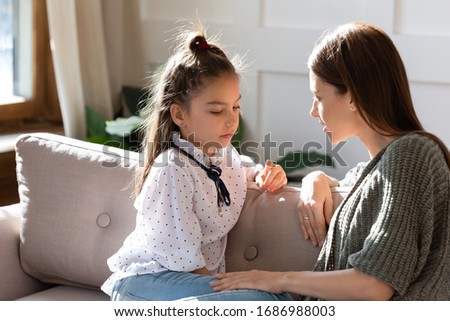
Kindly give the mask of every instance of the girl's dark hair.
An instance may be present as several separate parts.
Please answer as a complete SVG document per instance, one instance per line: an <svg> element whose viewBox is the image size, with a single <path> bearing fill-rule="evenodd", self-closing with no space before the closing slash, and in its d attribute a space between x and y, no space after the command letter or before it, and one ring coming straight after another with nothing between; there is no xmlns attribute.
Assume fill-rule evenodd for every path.
<svg viewBox="0 0 450 321"><path fill-rule="evenodd" d="M163 67L151 80L149 91L149 100L143 110L142 116L145 120L141 129L143 136L142 150L144 157L144 165L136 174L136 193L139 193L157 156L169 148L172 137L174 131L179 131L178 126L173 122L170 111L171 105L175 103L188 110L191 100L198 94L209 79L218 77L229 72L239 77L240 60L236 57L231 61L217 43L208 41L204 31L179 33L177 39L179 43L174 53Z"/></svg>
<svg viewBox="0 0 450 321"><path fill-rule="evenodd" d="M402 60L391 38L382 30L372 25L363 23L349 23L341 26L331 32L325 33L313 50L308 61L308 66L311 71L324 81L334 86L339 94L350 92L352 99L360 114L368 125L373 129L383 135L390 136L396 136L416 132L428 136L439 144L445 156L448 165L450 168L450 153L445 144L437 137L429 132L425 131L416 114L412 100L406 71Z"/></svg>

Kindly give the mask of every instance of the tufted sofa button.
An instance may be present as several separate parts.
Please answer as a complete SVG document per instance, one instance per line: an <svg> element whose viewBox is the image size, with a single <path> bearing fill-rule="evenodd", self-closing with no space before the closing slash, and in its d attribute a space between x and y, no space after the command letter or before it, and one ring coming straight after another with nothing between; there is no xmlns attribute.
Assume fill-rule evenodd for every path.
<svg viewBox="0 0 450 321"><path fill-rule="evenodd" d="M258 254L258 248L254 246L250 246L245 250L244 255L245 259L249 261L251 261L257 258Z"/></svg>
<svg viewBox="0 0 450 321"><path fill-rule="evenodd" d="M105 213L101 213L97 218L96 222L99 227L101 228L105 228L110 225L111 219L109 215L110 214Z"/></svg>

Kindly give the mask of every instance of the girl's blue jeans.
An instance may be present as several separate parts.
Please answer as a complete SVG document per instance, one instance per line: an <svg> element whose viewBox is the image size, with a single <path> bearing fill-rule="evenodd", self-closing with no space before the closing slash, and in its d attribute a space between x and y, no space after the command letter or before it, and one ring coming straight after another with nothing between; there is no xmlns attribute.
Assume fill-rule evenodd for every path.
<svg viewBox="0 0 450 321"><path fill-rule="evenodd" d="M182 272L165 271L161 272L130 276L120 280L115 283L111 300L120 301L160 301L183 300L216 301L281 301L292 300L292 298L288 293L278 294L255 290L239 290L215 292L210 285L210 282L216 279L212 276Z"/></svg>

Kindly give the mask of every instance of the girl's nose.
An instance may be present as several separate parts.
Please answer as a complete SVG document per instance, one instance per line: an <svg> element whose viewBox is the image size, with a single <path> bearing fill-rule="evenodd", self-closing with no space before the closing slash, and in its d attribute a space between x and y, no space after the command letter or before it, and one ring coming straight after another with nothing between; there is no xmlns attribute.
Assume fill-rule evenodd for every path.
<svg viewBox="0 0 450 321"><path fill-rule="evenodd" d="M238 123L239 121L239 113L229 113L229 114L226 120L226 124L228 127L232 127Z"/></svg>

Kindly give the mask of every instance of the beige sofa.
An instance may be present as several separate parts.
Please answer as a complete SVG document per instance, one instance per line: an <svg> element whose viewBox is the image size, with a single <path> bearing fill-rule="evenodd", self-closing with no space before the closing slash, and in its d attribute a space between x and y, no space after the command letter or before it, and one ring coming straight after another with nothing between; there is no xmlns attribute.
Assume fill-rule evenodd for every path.
<svg viewBox="0 0 450 321"><path fill-rule="evenodd" d="M142 161L139 154L72 139L62 136L42 133L22 135L16 143L16 156L20 203L0 208L0 300L109 300L98 288L110 274L106 261L120 246L128 233L133 229L135 221L132 193L132 175L134 170ZM300 190L292 187L286 187L280 192L273 194L265 193L252 186L248 190L247 198L241 218L229 237L227 253L227 270L265 269L270 270L303 270L312 268L319 251L303 238L296 211ZM339 203L344 195L343 191L334 191L335 205Z"/></svg>

